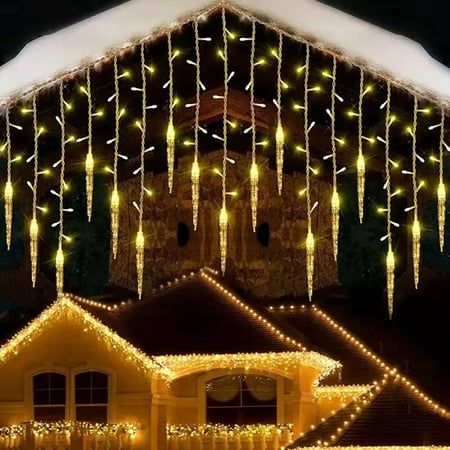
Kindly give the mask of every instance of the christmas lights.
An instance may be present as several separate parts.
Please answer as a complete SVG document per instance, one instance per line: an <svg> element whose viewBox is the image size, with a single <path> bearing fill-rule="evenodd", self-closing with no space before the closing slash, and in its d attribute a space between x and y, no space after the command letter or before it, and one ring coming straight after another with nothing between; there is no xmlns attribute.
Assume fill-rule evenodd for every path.
<svg viewBox="0 0 450 450"><path fill-rule="evenodd" d="M282 55L283 36L280 32L279 36L278 53L273 52L277 59L277 99L276 103L277 111L277 125L275 137L276 147L276 158L277 176L278 192L280 196L282 192L283 182L284 145L285 143L285 138L281 118L281 97L282 81L281 77Z"/></svg>
<svg viewBox="0 0 450 450"><path fill-rule="evenodd" d="M255 80L254 76L255 60L256 25L254 19L252 23L251 50L250 59L250 104L251 120L252 142L252 160L250 170L250 201L253 233L256 231L257 221L258 199L258 193L259 173L258 166L256 162L256 133L254 88Z"/></svg>
<svg viewBox="0 0 450 450"><path fill-rule="evenodd" d="M219 237L221 268L223 275L225 272L226 267L227 251L228 218L226 203L227 192L226 187L227 161L227 136L228 132L227 127L228 90L228 41L226 23L226 11L224 6L222 9L222 22L223 52L224 89L223 100L223 148L222 179L222 207L219 214Z"/></svg>
<svg viewBox="0 0 450 450"><path fill-rule="evenodd" d="M93 116L92 107L91 84L91 76L90 69L88 66L86 73L86 88L81 90L87 95L88 109L88 150L86 155L85 164L86 188L87 209L87 213L88 221L91 222L92 210L93 193L94 181L94 160L92 150L92 114Z"/></svg>
<svg viewBox="0 0 450 450"><path fill-rule="evenodd" d="M192 197L193 223L194 231L197 231L200 188L199 184L200 180L200 169L198 161L198 138L199 124L200 102L200 91L201 87L200 70L200 52L199 45L198 22L195 18L194 25L195 41L196 63L196 97L195 112L194 135L194 159L191 170L191 185Z"/></svg>
<svg viewBox="0 0 450 450"><path fill-rule="evenodd" d="M333 174L333 190L331 200L332 235L333 253L335 261L337 261L338 251L339 227L340 201L339 195L337 191L337 172L336 149L335 122L335 108L336 86L336 57L333 57L333 65L331 79L332 79L331 96L331 140L332 152Z"/></svg>
<svg viewBox="0 0 450 450"><path fill-rule="evenodd" d="M360 69L360 87L358 109L358 147L357 170L357 185L358 203L358 207L359 217L360 223L362 223L364 214L364 204L365 182L365 161L363 153L362 136L362 123L363 111L362 107L364 94L365 94L364 87L364 73L362 69Z"/></svg>
<svg viewBox="0 0 450 450"><path fill-rule="evenodd" d="M144 199L145 185L144 187L145 173L145 145L146 123L146 83L145 60L145 44L142 44L140 53L141 59L142 94L142 119L140 124L141 136L140 167L140 187L139 208L138 231L136 237L136 260L137 282L137 287L139 299L142 299L143 285L144 261L145 245L145 239L143 231L143 219Z"/></svg>
<svg viewBox="0 0 450 450"><path fill-rule="evenodd" d="M445 110L441 109L441 123L440 128L439 151L439 182L437 190L438 221L439 241L440 250L442 253L444 248L445 232L445 223L446 201L446 187L443 180L443 156L444 134L445 118L444 111Z"/></svg>
<svg viewBox="0 0 450 450"><path fill-rule="evenodd" d="M419 188L417 185L417 175L416 162L417 158L416 149L417 112L418 106L417 98L414 97L413 125L410 133L412 137L412 184L414 204L414 216L412 228L412 249L413 261L414 283L416 289L418 288L419 280L420 258L420 249L421 229L418 217L418 200L417 196Z"/></svg>
<svg viewBox="0 0 450 450"><path fill-rule="evenodd" d="M167 145L167 153L168 175L168 183L169 193L172 193L173 185L174 157L175 147L175 131L173 123L173 107L174 109L173 86L174 81L173 76L173 59L176 57L177 53L172 51L171 33L168 33L167 39L168 45L169 83L168 85L169 89L169 115L167 131L166 137Z"/></svg>
<svg viewBox="0 0 450 450"><path fill-rule="evenodd" d="M7 180L5 184L4 196L5 208L5 217L6 237L6 241L7 249L9 252L11 245L12 226L13 216L13 186L11 180L11 126L9 118L9 105L6 109L6 140L7 162Z"/></svg>

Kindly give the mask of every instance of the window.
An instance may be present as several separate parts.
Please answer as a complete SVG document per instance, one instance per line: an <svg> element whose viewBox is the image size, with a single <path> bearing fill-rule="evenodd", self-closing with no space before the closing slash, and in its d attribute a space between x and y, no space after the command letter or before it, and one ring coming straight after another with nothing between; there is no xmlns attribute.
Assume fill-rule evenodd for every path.
<svg viewBox="0 0 450 450"><path fill-rule="evenodd" d="M238 375L229 375L213 379L206 383L206 419L208 423L239 424L239 425L260 423L267 424L275 424L277 421L277 391L276 380L268 377L256 375Z"/></svg>
<svg viewBox="0 0 450 450"><path fill-rule="evenodd" d="M179 247L183 247L187 245L190 239L190 234L188 226L183 222L178 222L177 229L177 243Z"/></svg>
<svg viewBox="0 0 450 450"><path fill-rule="evenodd" d="M81 421L85 421L95 423L107 423L108 393L108 375L98 372L91 371L79 373L75 377L75 394L76 420Z"/></svg>
<svg viewBox="0 0 450 450"><path fill-rule="evenodd" d="M270 227L268 222L263 222L257 227L256 234L257 239L261 246L266 247L270 246L269 245L270 239Z"/></svg>
<svg viewBox="0 0 450 450"><path fill-rule="evenodd" d="M64 374L53 372L46 373L43 373L33 376L33 398L34 420L39 421L52 421L65 420L66 412L66 378Z"/></svg>

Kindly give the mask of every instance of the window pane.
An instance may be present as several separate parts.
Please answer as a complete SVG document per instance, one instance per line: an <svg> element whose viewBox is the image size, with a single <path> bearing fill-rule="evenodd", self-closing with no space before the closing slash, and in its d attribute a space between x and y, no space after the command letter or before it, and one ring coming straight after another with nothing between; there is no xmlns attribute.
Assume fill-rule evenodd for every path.
<svg viewBox="0 0 450 450"><path fill-rule="evenodd" d="M107 406L76 406L76 420L81 421L85 421L93 423L107 423Z"/></svg>
<svg viewBox="0 0 450 450"><path fill-rule="evenodd" d="M35 375L33 378L33 383L34 389L48 389L50 385L49 383L50 379L49 377L50 373L40 373L42 374Z"/></svg>
<svg viewBox="0 0 450 450"><path fill-rule="evenodd" d="M33 404L36 405L49 405L50 403L49 395L49 391L47 390L34 390L33 399Z"/></svg>
<svg viewBox="0 0 450 450"><path fill-rule="evenodd" d="M107 388L108 386L108 377L106 374L97 372L91 372L92 376L92 387L97 388Z"/></svg>
<svg viewBox="0 0 450 450"><path fill-rule="evenodd" d="M33 376L33 405L65 405L66 402L65 375L57 373L44 373Z"/></svg>
<svg viewBox="0 0 450 450"><path fill-rule="evenodd" d="M65 375L58 373L51 373L49 374L50 384L50 388L53 389L57 388L61 389L65 389Z"/></svg>
<svg viewBox="0 0 450 450"><path fill-rule="evenodd" d="M76 375L75 380L76 388L90 388L91 384L91 372L83 372L81 373Z"/></svg>
<svg viewBox="0 0 450 450"><path fill-rule="evenodd" d="M108 390L103 388L99 389L94 388L92 391L92 403L95 404L107 404L108 402Z"/></svg>
<svg viewBox="0 0 450 450"><path fill-rule="evenodd" d="M66 389L52 389L50 392L50 404L53 405L64 405L66 401L65 390Z"/></svg>
<svg viewBox="0 0 450 450"><path fill-rule="evenodd" d="M75 396L75 400L76 404L88 404L92 403L91 400L91 393L90 389L86 389L82 388L84 389L76 389Z"/></svg>
<svg viewBox="0 0 450 450"><path fill-rule="evenodd" d="M61 406L62 407L34 407L34 421L56 421L65 420L65 407Z"/></svg>

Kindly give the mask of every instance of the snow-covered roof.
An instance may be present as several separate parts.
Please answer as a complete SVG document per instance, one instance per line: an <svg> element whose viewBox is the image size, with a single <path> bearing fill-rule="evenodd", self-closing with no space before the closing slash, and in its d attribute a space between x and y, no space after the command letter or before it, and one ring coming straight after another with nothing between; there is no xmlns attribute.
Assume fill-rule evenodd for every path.
<svg viewBox="0 0 450 450"><path fill-rule="evenodd" d="M321 47L337 50L350 60L364 64L369 68L387 75L393 80L418 92L427 93L443 103L450 102L450 70L429 56L419 44L405 37L397 35L313 0L236 0L230 7L265 19L268 23L302 36L307 36ZM0 68L0 105L13 97L29 92L35 86L50 82L64 73L72 71L84 63L102 58L113 48L127 47L137 37L145 37L157 34L158 30L182 23L183 19L193 17L196 12L214 8L219 2L211 4L210 0L132 0L64 29L38 39L26 45L18 56Z"/></svg>

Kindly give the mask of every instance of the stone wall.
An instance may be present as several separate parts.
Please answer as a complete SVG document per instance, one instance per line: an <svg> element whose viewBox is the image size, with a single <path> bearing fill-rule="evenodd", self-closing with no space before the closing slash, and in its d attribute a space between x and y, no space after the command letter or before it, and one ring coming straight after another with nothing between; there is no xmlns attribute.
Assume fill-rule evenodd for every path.
<svg viewBox="0 0 450 450"><path fill-rule="evenodd" d="M236 197L229 196L227 205L229 216L227 276L252 295L267 299L291 295L304 295L306 290L305 251L304 244L307 228L305 197L301 197L297 194L305 185L304 174L285 175L282 197L277 194L276 172L268 168L268 160L261 156L258 160L260 178L258 224L268 222L270 230L269 246L262 246L251 227L248 174L250 165L250 156L229 152L229 156L235 160L237 164L228 164L227 189L239 193ZM176 277L183 271L196 270L206 265L218 269L220 264L218 218L221 201L221 178L212 169L222 165L222 155L219 151L202 156L200 163L201 169L201 185L198 230L194 232L192 222L190 171L192 156L180 157L175 175L173 195L168 194L166 173L154 176L150 173L146 173L145 184L154 194L145 197L144 220L144 232L146 236L144 294L165 280ZM134 240L137 229L138 213L131 203L139 199L139 176L120 184L121 206L118 258L110 264L110 282L132 289L136 287ZM313 228L316 238L315 288L327 287L337 281L337 268L332 256L330 210L331 185L311 177L312 204L317 200L320 204L313 213ZM189 242L183 247L178 246L177 233L179 221L189 226Z"/></svg>

